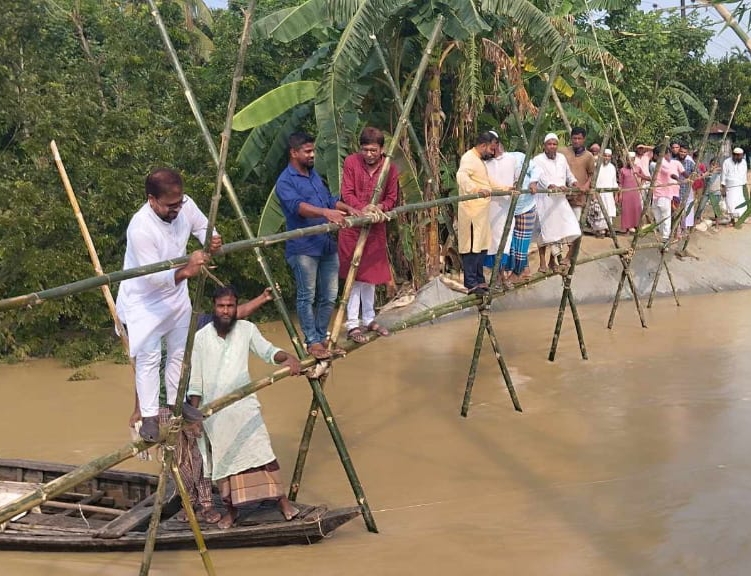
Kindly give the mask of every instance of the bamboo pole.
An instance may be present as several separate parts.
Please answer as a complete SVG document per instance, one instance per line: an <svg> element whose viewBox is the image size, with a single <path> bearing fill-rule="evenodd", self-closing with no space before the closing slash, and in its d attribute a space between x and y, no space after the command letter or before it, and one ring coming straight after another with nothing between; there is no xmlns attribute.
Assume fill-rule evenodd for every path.
<svg viewBox="0 0 751 576"><path fill-rule="evenodd" d="M489 318L486 327L487 333L495 356L507 387L513 405L516 411L521 412L523 411L515 390L510 373L504 359L491 321Z"/></svg>
<svg viewBox="0 0 751 576"><path fill-rule="evenodd" d="M392 92L397 113L401 116L404 110L404 104L399 90L389 68L382 48L375 35L370 36L373 43L376 53L383 68L383 73ZM424 172L428 179L426 183L428 187L437 187L436 177L427 159L426 154L412 123L407 121L406 125L411 142L416 149ZM439 205L439 210L446 223L451 221L444 205ZM446 229L450 238L456 240L456 235L452 226L447 226ZM420 190L422 200L422 189Z"/></svg>
<svg viewBox="0 0 751 576"><path fill-rule="evenodd" d="M643 222L647 214L650 209L653 195L656 184L656 178L658 174L665 154L661 154L657 160L651 179L639 222ZM624 269L614 298L608 322L608 328L612 329L619 303L626 275L626 270ZM638 229L633 237L630 250L632 255L637 249L639 239L641 235ZM665 136L663 140L661 150L663 151L669 144L669 136ZM645 322L641 325L646 328Z"/></svg>
<svg viewBox="0 0 751 576"><path fill-rule="evenodd" d="M166 487L169 471L167 467L166 457L162 462L162 466L159 478L157 490L155 494L153 510L151 515L146 537L142 559L139 571L139 576L148 576L152 560L155 547L156 539L161 518L162 505L166 491Z"/></svg>
<svg viewBox="0 0 751 576"><path fill-rule="evenodd" d="M65 492L71 491L78 485L132 457L151 446L145 440L139 439L85 464L37 488L32 492L0 507L0 523L5 522L16 515L44 503ZM477 305L481 298L477 296L465 296L418 313L389 327L395 333ZM242 386L202 407L205 418L243 398L290 376L288 367L276 371L270 375ZM630 248L618 248L578 259L578 266L629 252ZM539 274L519 285L518 289L536 284L556 275L551 272ZM349 351L354 351L376 340L376 338L364 344L344 343L343 347ZM316 363L315 359L309 357L300 362L303 369L312 368ZM658 248L662 245L657 242L638 246L639 250ZM161 441L166 437L166 432L162 431Z"/></svg>
<svg viewBox="0 0 751 576"><path fill-rule="evenodd" d="M666 257L669 250L669 246L674 239L686 209L685 197L680 203L679 209L676 214L671 216L671 227L668 239L664 242L660 252L660 260L655 275L651 289L649 299L647 304L647 308L651 308L660 277L661 269L664 267L668 275L669 282L674 296L676 300L677 305L680 306L674 284L666 261Z"/></svg>
<svg viewBox="0 0 751 576"><path fill-rule="evenodd" d="M391 159L405 125L410 125L409 115L426 69L434 46L440 36L444 21L443 15L439 17L434 27L414 76L407 100L401 106L400 116L390 142L377 180L371 198L370 205L376 205L380 199L383 187L389 172ZM319 409L323 410L328 424L328 417L324 408L327 402L322 393L323 387L319 381L310 383L314 388L314 394L300 441L296 463L290 483L289 499L294 501L297 496L309 448ZM353 254L335 318L330 332L329 345L330 351L336 346L343 321L344 315L370 229L370 224L362 225ZM392 77L395 98L398 102L400 98ZM377 532L374 521L367 528L373 532ZM321 399L317 397L319 388Z"/></svg>
<svg viewBox="0 0 751 576"><path fill-rule="evenodd" d="M554 87L551 91L551 97L555 104L555 106L568 133L571 134L572 126L562 106L562 104Z"/></svg>
<svg viewBox="0 0 751 576"><path fill-rule="evenodd" d="M255 0L250 0L244 14L244 24L239 43L238 54L232 82L224 129L222 133L215 190L212 197L203 249L206 254L210 254L211 239L214 232L225 172L226 160L228 153L232 122L236 105L238 88L241 81L253 13L255 6ZM173 413L174 423L181 423L183 403L187 390L190 374L192 350L206 281L206 274L202 273L198 279L194 297L194 304L182 361L181 373ZM162 509L164 491L160 490L155 500L141 566L141 576L146 576L149 571ZM163 470L160 479L160 486L166 479L174 464L174 447L180 427L171 425L165 443ZM197 546L202 556L205 545L197 522L192 526ZM157 21L162 21L153 0L149 0L152 14ZM204 565L210 576L214 573L211 561L204 558Z"/></svg>
<svg viewBox="0 0 751 576"><path fill-rule="evenodd" d="M570 265L564 277L562 294L552 342L548 358L550 362L554 361L560 336L567 302L570 307L575 326L582 359L586 360L588 357L578 310L571 291L571 285L582 243L580 238L574 241L571 250ZM592 195L599 201L599 194L596 188L588 194L579 220L580 230L583 230L586 221L589 204L592 200ZM597 161L592 179L596 185L602 161L602 155ZM608 127L603 138L602 147L607 148L611 133L611 127Z"/></svg>
<svg viewBox="0 0 751 576"><path fill-rule="evenodd" d="M471 362L466 384L464 396L460 413L463 417L467 417L471 399L471 394L476 376L479 358L482 346L487 324L489 322L487 305L481 305L479 311L480 321L475 343Z"/></svg>
<svg viewBox="0 0 751 576"><path fill-rule="evenodd" d="M409 123L409 115L431 56L432 51L441 34L444 21L444 16L439 16L424 51L420 62L413 78L412 85L393 134L383 162L380 173L371 197L370 205L376 205L381 198L383 186L387 178L393 154L404 126ZM350 294L353 286L370 229L370 225L363 225L360 230L360 234L352 258L342 293L340 303L332 326L330 340L330 349L336 345L340 332Z"/></svg>
<svg viewBox="0 0 751 576"><path fill-rule="evenodd" d="M188 493L177 465L173 458L171 469L185 512L198 547L198 550L207 573L210 576L216 576L216 572L208 550L205 543L201 529Z"/></svg>
<svg viewBox="0 0 751 576"><path fill-rule="evenodd" d="M503 70L504 74L504 82L508 91L508 100L522 140L525 149L530 153L532 152L524 127L523 119L518 106L514 93L514 88L510 80L510 76L507 69L504 66ZM557 74L557 67L556 69L556 76Z"/></svg>
<svg viewBox="0 0 751 576"><path fill-rule="evenodd" d="M98 255L79 205L57 146L54 139L50 143L51 151L69 201L72 207L96 274L100 277L104 275ZM130 361L131 367L135 370L134 360L130 357L128 338L124 328L117 315L115 302L110 289L108 285L102 285L101 289L117 331L120 337L124 352Z"/></svg>

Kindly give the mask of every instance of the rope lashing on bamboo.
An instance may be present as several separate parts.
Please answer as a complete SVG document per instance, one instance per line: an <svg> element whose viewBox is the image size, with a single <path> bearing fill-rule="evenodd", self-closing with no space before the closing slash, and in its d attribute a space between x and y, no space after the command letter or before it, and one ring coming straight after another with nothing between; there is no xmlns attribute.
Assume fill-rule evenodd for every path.
<svg viewBox="0 0 751 576"><path fill-rule="evenodd" d="M363 215L371 218L371 223L380 223L389 221L393 218L382 210L382 209L375 205L370 204L365 206L363 210Z"/></svg>

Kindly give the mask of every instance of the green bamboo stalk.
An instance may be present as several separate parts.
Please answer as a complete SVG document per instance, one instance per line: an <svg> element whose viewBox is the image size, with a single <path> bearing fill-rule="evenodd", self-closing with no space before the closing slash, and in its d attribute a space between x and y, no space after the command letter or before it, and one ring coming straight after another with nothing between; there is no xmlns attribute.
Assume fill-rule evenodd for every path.
<svg viewBox="0 0 751 576"><path fill-rule="evenodd" d="M487 306L481 306L480 311L480 319L479 328L477 332L476 339L464 394L461 410L461 416L467 417L471 399L471 394L476 376L479 358L488 321L488 311Z"/></svg>
<svg viewBox="0 0 751 576"><path fill-rule="evenodd" d="M392 92L397 113L401 116L404 110L404 104L398 87L391 73L382 48L375 35L369 36L373 42L377 55L382 66L384 75ZM431 167L427 159L426 154L412 123L407 119L407 128L410 139L417 152L418 159L419 158L424 172L427 176L427 187L437 187L436 176L433 172ZM444 205L439 205L439 210L447 223L450 221L448 213ZM452 226L447 226L446 229L450 237L455 239L455 233ZM421 197L422 200L422 189L420 189Z"/></svg>
<svg viewBox="0 0 751 576"><path fill-rule="evenodd" d="M188 493L177 465L173 457L171 464L171 471L176 483L188 521L198 546L199 553L203 562L206 571L209 576L216 576L216 572L205 543L201 529Z"/></svg>
<svg viewBox="0 0 751 576"><path fill-rule="evenodd" d="M165 455L159 477L158 485L154 501L153 509L148 527L141 565L139 572L139 576L148 576L154 552L157 534L161 518L162 507L165 494L168 475L168 459L171 460L172 451L165 451Z"/></svg>
<svg viewBox="0 0 751 576"><path fill-rule="evenodd" d="M402 131L409 122L409 115L417 95L423 77L428 65L432 51L441 34L444 21L443 16L439 16L424 51L420 62L413 78L412 85L395 128L384 159L381 170L371 197L370 205L376 205L381 197L383 185L387 178L392 157ZM360 263L361 258L370 230L369 224L361 227L359 236L344 285L339 306L332 326L330 340L330 348L334 347L338 340L347 305Z"/></svg>
<svg viewBox="0 0 751 576"><path fill-rule="evenodd" d="M662 153L658 158L651 179L639 222L643 222L651 207L653 195L656 184L656 178L659 172L664 155ZM619 284L614 298L608 323L608 328L612 329L614 322L624 283L622 278ZM632 252L636 252L641 232L637 230L632 240L631 247ZM669 136L665 136L663 140L661 150L664 150L669 144ZM626 268L622 272L622 277L626 277ZM632 288L632 293L636 294L635 285ZM643 322L643 327L646 327Z"/></svg>
<svg viewBox="0 0 751 576"><path fill-rule="evenodd" d="M495 286L498 282L504 249L509 235L519 197L519 193L513 193L509 209L499 245L498 261L494 267L490 285ZM537 117L527 147L527 151L514 190L521 190L526 172L533 156L534 149L541 137L544 115L541 111ZM563 57L568 48L568 43L564 42L560 48L548 76L546 87L538 109L542 111L546 109L553 90L553 85L558 76Z"/></svg>
<svg viewBox="0 0 751 576"><path fill-rule="evenodd" d="M487 333L497 361L501 370L505 382L513 404L516 411L521 412L523 411L512 382L511 376L504 359L495 333L489 317L486 326Z"/></svg>
<svg viewBox="0 0 751 576"><path fill-rule="evenodd" d="M516 122L525 149L532 154L532 150L529 143L524 126L523 120L514 93L514 88L510 81L510 77L506 68L504 66L504 83L508 91L508 98L512 112ZM557 68L555 73L557 76Z"/></svg>
<svg viewBox="0 0 751 576"><path fill-rule="evenodd" d="M250 0L244 16L244 24L240 40L236 65L227 110L227 115L221 141L215 190L212 197L203 249L206 254L210 254L210 245L216 222L227 158L232 120L236 105L238 88L240 83L248 44L251 20L255 5L255 0ZM194 303L182 363L175 405L173 409L173 418L179 422L182 415L183 400L187 390L190 373L192 352L207 275L203 272L198 279L194 297ZM157 492L144 551L141 567L141 576L147 576L150 568L163 502L164 488ZM170 426L164 446L164 460L162 473L160 477L160 488L166 481L166 477L174 461L174 448L180 427ZM192 526L197 546L204 560L205 567L210 576L214 573L210 559L204 557L205 545L200 529L194 517L195 526ZM156 23L162 22L159 13L153 0L148 0ZM193 509L188 498L187 507ZM161 29L166 33L162 23Z"/></svg>
<svg viewBox="0 0 751 576"><path fill-rule="evenodd" d="M429 60L430 54L441 33L444 18L439 16L414 76L412 85L406 101L403 106L371 198L371 205L377 204L381 196L383 185L388 175L391 160L402 130L405 125L409 125L409 115ZM321 403L321 397L326 402L320 382L311 382L314 393L299 446L296 464L290 484L290 496L292 500L296 499L302 476L319 408L323 410L327 423L331 427L329 417ZM340 301L331 331L329 349L333 349L337 342L343 321L344 315L371 225L366 224L361 227L359 238L356 244ZM369 510L363 509L363 516L371 532L378 532ZM357 501L365 501L364 494ZM342 443L334 437L335 444Z"/></svg>

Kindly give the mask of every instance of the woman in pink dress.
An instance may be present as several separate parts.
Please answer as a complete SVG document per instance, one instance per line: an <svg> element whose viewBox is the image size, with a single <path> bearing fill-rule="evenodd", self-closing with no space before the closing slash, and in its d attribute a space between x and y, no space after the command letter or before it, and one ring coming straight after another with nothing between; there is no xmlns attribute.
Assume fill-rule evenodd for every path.
<svg viewBox="0 0 751 576"><path fill-rule="evenodd" d="M626 162L619 172L620 191L618 195L618 202L621 206L621 214L620 227L622 233L633 232L639 227L642 210L642 204L641 195L633 164L635 153L629 152Z"/></svg>

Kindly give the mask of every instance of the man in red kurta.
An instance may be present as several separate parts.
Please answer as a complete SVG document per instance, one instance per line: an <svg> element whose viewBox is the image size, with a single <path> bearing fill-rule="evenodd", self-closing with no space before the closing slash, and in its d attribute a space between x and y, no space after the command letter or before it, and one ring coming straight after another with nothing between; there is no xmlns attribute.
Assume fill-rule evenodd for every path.
<svg viewBox="0 0 751 576"><path fill-rule="evenodd" d="M348 337L358 343L366 342L365 330L373 331L382 336L389 336L388 330L376 323L374 306L376 285L391 282L392 278L386 247L386 223L371 224L347 308L347 320L346 325ZM383 150L384 144L384 134L377 128L365 127L360 136L360 151L350 155L344 160L341 187L341 198L344 203L358 210L364 209L370 202L384 162ZM340 229L338 238L339 276L346 279L360 232L360 227ZM383 185L377 207L384 212L392 210L396 205L398 197L398 172L392 163ZM360 319L360 307L362 307L362 326Z"/></svg>

